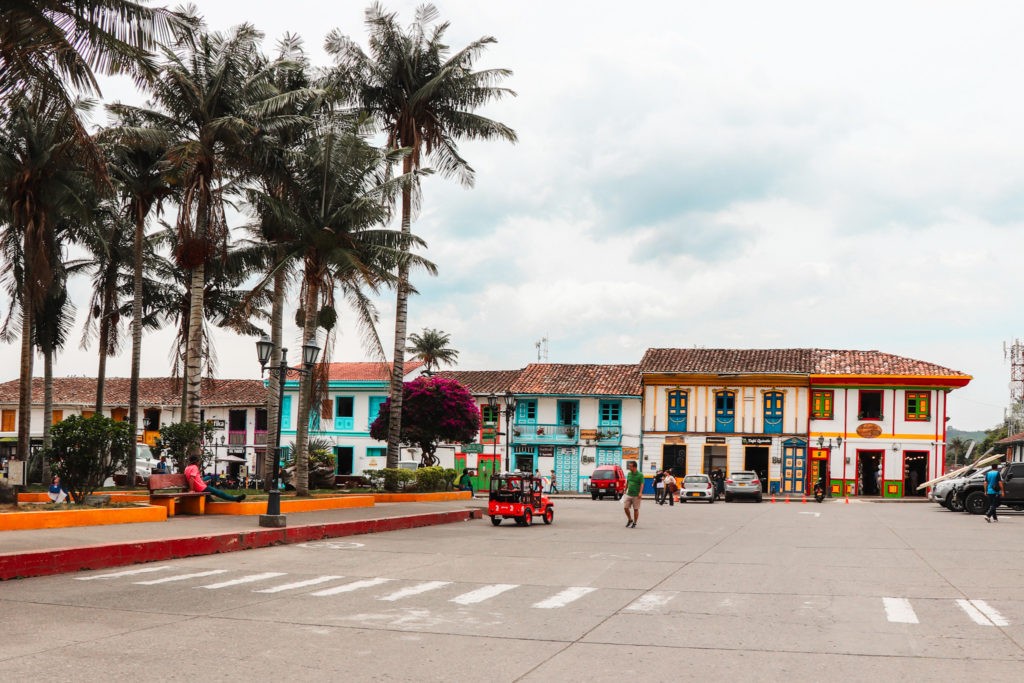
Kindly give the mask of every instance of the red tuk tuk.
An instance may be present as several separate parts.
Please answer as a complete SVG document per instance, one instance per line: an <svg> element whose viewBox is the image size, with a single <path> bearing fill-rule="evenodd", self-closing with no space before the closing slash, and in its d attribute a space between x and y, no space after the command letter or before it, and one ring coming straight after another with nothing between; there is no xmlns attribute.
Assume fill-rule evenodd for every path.
<svg viewBox="0 0 1024 683"><path fill-rule="evenodd" d="M493 475L490 480L488 513L494 526L498 526L504 518L513 518L518 526L530 526L535 515L540 515L545 524L552 524L554 515L553 503L543 492L543 484L541 478L527 473L516 472Z"/></svg>

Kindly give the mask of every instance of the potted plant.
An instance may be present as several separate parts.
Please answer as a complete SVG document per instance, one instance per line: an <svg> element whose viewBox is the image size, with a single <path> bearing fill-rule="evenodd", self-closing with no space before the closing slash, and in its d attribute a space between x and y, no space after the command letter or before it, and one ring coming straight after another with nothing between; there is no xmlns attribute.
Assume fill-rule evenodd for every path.
<svg viewBox="0 0 1024 683"><path fill-rule="evenodd" d="M565 431L566 435L569 439L575 438L576 434L576 427L572 425L567 426Z"/></svg>

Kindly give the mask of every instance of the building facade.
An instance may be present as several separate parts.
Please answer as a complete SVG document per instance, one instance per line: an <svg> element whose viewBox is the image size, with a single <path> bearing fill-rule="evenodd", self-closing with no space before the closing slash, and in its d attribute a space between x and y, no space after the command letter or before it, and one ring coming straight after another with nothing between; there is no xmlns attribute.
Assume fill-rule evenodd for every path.
<svg viewBox="0 0 1024 683"><path fill-rule="evenodd" d="M765 493L809 493L815 481L824 481L833 495L879 495L889 497L923 494L915 486L943 473L945 451L946 399L948 392L969 383L971 376L930 363L874 351L806 349L649 349L640 364L644 394L644 468L647 473L666 466L681 474L753 470L760 475Z"/></svg>

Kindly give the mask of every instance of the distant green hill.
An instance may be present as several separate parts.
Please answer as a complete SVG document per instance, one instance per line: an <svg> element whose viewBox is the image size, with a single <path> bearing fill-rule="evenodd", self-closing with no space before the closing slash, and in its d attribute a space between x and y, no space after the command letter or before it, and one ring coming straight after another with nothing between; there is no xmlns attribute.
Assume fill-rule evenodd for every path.
<svg viewBox="0 0 1024 683"><path fill-rule="evenodd" d="M965 431L959 430L953 427L949 427L947 430L947 441L951 440L956 437L959 437L965 440L974 440L980 442L984 439L986 435L985 431Z"/></svg>

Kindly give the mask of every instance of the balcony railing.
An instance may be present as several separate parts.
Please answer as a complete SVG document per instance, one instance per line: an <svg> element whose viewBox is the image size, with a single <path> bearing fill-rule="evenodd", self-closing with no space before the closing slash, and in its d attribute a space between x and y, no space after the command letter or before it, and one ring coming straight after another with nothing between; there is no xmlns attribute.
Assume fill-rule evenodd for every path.
<svg viewBox="0 0 1024 683"><path fill-rule="evenodd" d="M243 430L235 431L229 430L228 435L228 446L242 445L246 445L246 432Z"/></svg>
<svg viewBox="0 0 1024 683"><path fill-rule="evenodd" d="M577 425L542 424L513 424L512 429L513 440L519 443L560 443L573 444L578 443L579 429Z"/></svg>
<svg viewBox="0 0 1024 683"><path fill-rule="evenodd" d="M267 442L267 430L256 430L254 433L254 441L253 441L255 445L265 445Z"/></svg>
<svg viewBox="0 0 1024 683"><path fill-rule="evenodd" d="M618 425L606 425L597 427L594 442L597 446L616 446L621 444L622 436L622 427Z"/></svg>

